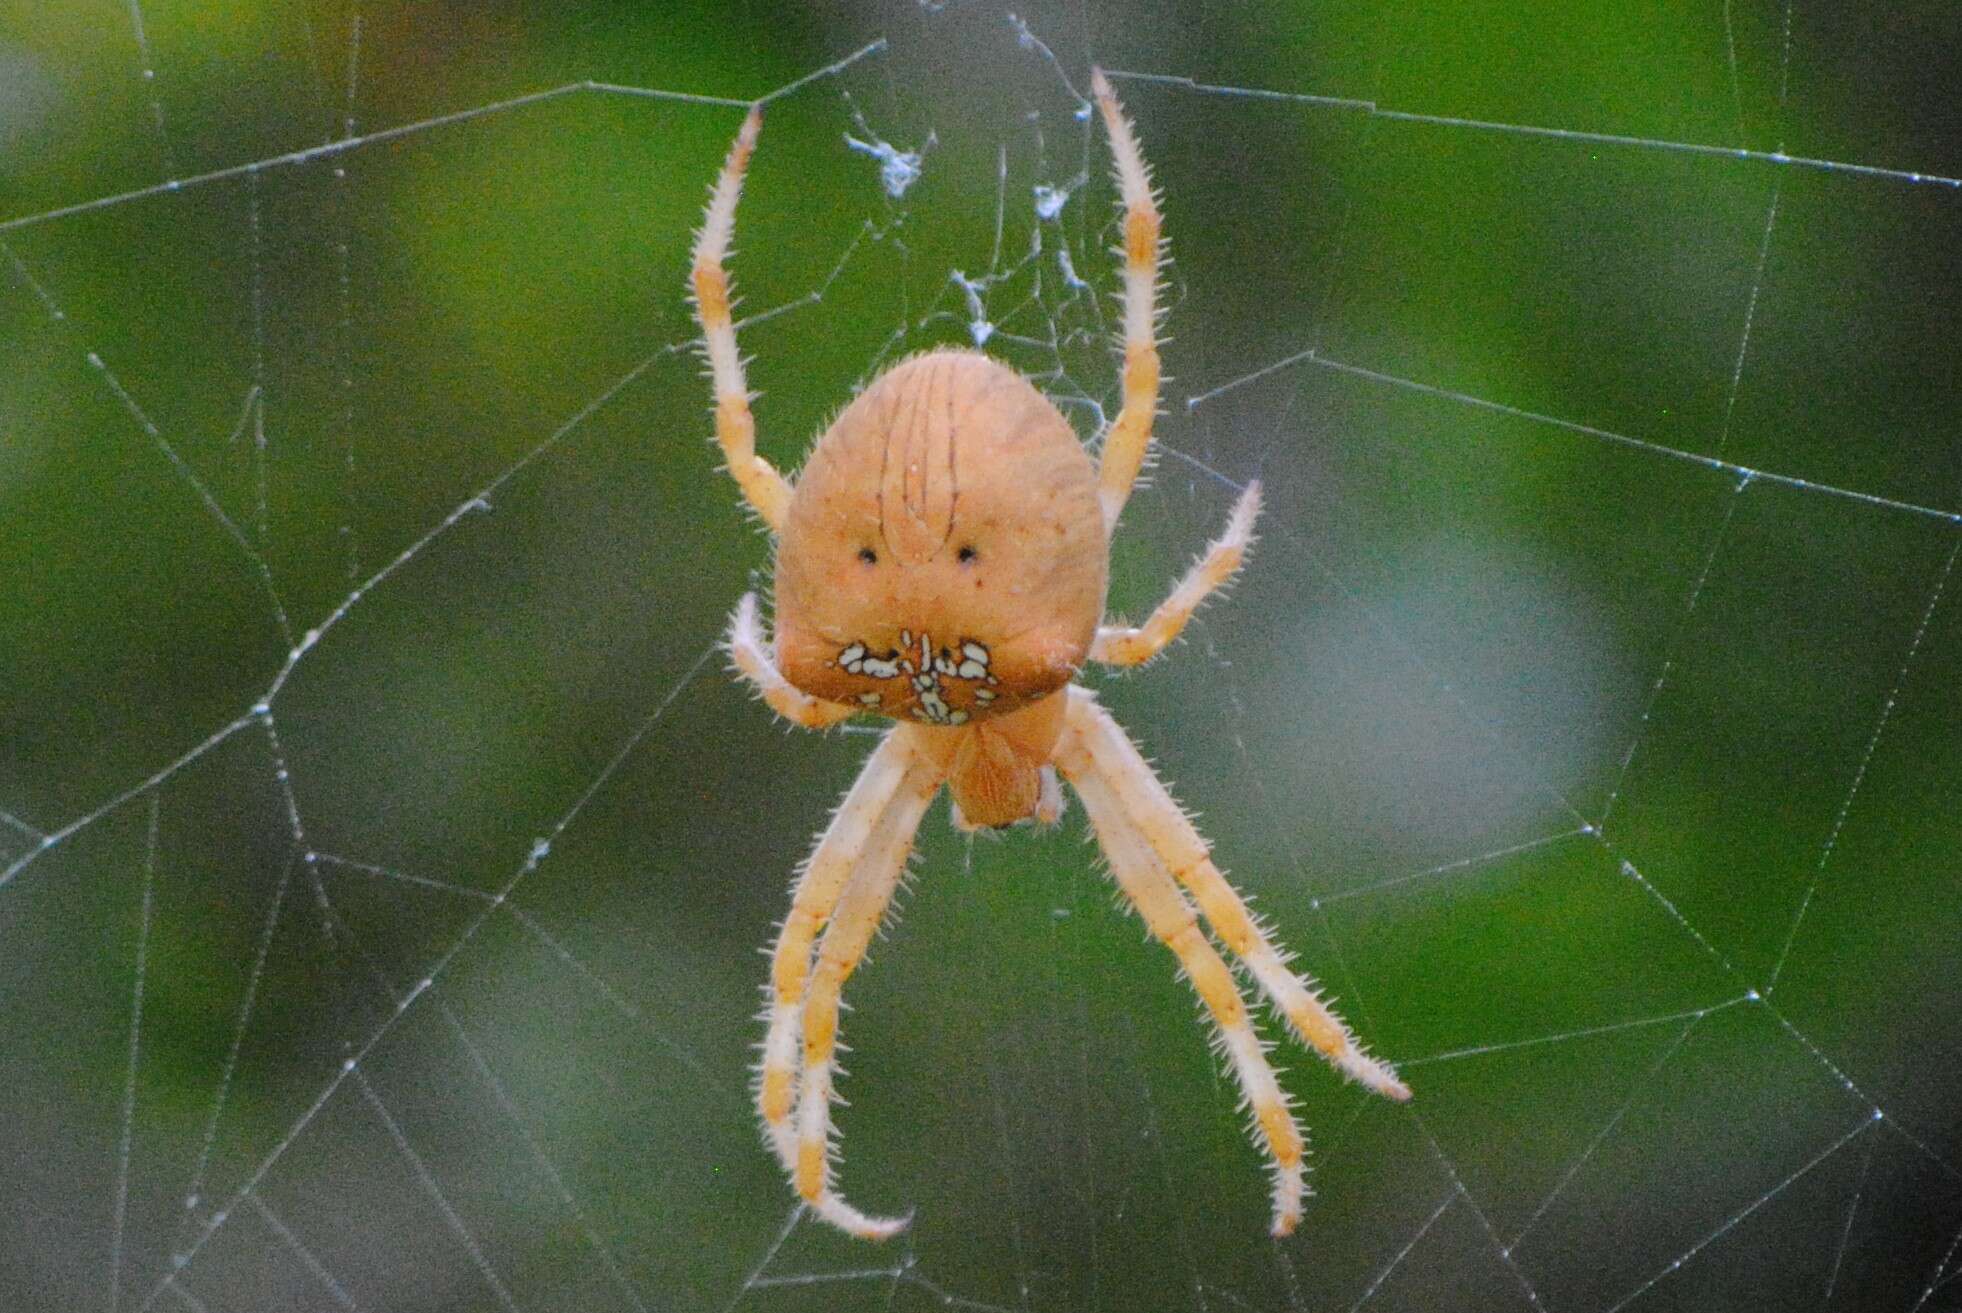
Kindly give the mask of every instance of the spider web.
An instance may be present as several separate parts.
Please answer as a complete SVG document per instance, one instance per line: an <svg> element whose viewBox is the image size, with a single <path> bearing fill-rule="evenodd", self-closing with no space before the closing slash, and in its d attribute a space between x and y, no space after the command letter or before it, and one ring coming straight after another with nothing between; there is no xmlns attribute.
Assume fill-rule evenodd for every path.
<svg viewBox="0 0 1962 1313"><path fill-rule="evenodd" d="M1962 183L1953 19L1714 3L1691 12L1307 5L1204 17L1139 6L900 5L832 24L765 13L268 6L230 15L137 0L123 14L11 12L0 26L0 563L0 1052L10 1118L0 1141L0 1289L29 1309L1778 1308L1962 1308L1962 1140L1957 1139L1962 487L1953 320ZM918 1208L907 1236L875 1250L810 1224L757 1144L746 1089L757 981L788 871L867 750L862 733L786 737L719 672L723 617L768 564L712 460L680 275L704 188L749 97L770 97L735 263L766 451L783 462L882 364L939 341L979 342L1037 379L1088 437L1115 398L1111 186L1081 92L1092 59L1113 70L1167 196L1169 381L1155 479L1131 504L1114 560L1112 607L1141 615L1257 475L1269 501L1252 569L1164 662L1096 683L1285 937L1418 1093L1407 1108L1372 1102L1282 1046L1314 1147L1314 1199L1296 1238L1266 1239L1264 1181L1171 963L1113 904L1080 827L969 845L930 816L904 924L853 982L844 1185L867 1208Z"/></svg>

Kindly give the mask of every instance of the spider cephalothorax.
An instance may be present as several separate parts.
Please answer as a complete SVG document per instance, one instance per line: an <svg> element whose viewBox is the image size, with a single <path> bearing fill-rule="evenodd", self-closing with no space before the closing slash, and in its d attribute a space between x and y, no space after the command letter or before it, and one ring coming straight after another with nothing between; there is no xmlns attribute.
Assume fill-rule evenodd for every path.
<svg viewBox="0 0 1962 1313"><path fill-rule="evenodd" d="M1159 216L1137 143L1103 75L1092 83L1111 143L1124 211L1124 401L1094 466L1061 413L1022 375L977 351L938 350L907 359L880 375L833 421L793 487L754 447L754 421L736 343L725 260L744 171L760 130L760 108L750 111L715 185L694 257L693 288L716 393L716 434L745 498L778 539L775 642L766 637L753 594L740 602L728 638L733 663L781 716L818 730L862 714L895 720L804 866L775 947L756 1100L768 1138L799 1193L820 1217L867 1239L892 1236L906 1219L870 1217L849 1206L834 1188L830 1117L840 994L891 901L926 807L944 784L962 828L1054 821L1062 810L1059 771L1080 796L1119 888L1184 968L1216 1025L1273 1171L1273 1232L1286 1235L1298 1222L1304 1189L1302 1138L1217 941L1243 964L1286 1025L1345 1074L1394 1099L1410 1097L1389 1067L1369 1057L1277 948L1215 865L1205 842L1116 722L1072 679L1086 661L1133 666L1154 657L1243 562L1260 502L1258 483L1246 487L1223 534L1143 627L1102 625L1109 538L1144 459L1159 394L1154 301L1160 251Z"/></svg>

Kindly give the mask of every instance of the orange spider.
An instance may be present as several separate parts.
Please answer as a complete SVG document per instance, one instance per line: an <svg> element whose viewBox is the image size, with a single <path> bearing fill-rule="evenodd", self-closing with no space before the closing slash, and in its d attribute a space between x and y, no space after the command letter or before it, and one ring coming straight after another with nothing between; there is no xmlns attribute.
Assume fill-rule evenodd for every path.
<svg viewBox="0 0 1962 1313"><path fill-rule="evenodd" d="M1273 1172L1273 1233L1287 1235L1300 1219L1304 1141L1215 938L1240 960L1293 1031L1346 1075L1395 1100L1410 1093L1297 975L1211 859L1206 843L1120 727L1073 678L1086 660L1127 667L1149 660L1177 635L1204 598L1235 575L1252 540L1259 485L1248 485L1222 534L1142 628L1103 626L1109 539L1146 455L1159 393L1155 298L1161 252L1160 217L1134 134L1101 71L1092 77L1124 206L1124 399L1095 467L1063 415L1021 374L975 350L936 350L903 361L872 381L820 438L794 487L758 454L724 265L743 177L761 127L760 105L749 112L714 186L694 252L692 287L716 397L716 436L746 500L777 539L775 645L764 634L753 593L740 600L727 640L733 664L780 716L815 730L867 713L895 719L802 868L775 946L756 1099L767 1138L800 1195L817 1215L861 1238L888 1239L909 1219L869 1217L846 1202L833 1183L831 1109L841 987L861 958L902 876L922 814L944 783L960 829L1054 822L1063 810L1058 770L1081 798L1118 887L1180 962L1215 1022Z"/></svg>

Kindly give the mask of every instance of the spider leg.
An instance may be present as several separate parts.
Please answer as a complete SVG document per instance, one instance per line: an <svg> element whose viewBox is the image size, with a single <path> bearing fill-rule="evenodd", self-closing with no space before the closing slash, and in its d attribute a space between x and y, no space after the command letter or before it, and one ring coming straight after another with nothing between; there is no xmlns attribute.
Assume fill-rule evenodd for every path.
<svg viewBox="0 0 1962 1313"><path fill-rule="evenodd" d="M778 670L761 623L755 593L744 594L732 616L725 644L735 670L753 685L770 707L780 716L803 728L817 730L828 729L858 713L857 708L812 697L790 684Z"/></svg>
<svg viewBox="0 0 1962 1313"><path fill-rule="evenodd" d="M1213 862L1204 839L1122 729L1086 690L1071 688L1068 725L1077 749L1116 792L1124 809L1162 861L1190 891L1215 933L1246 965L1276 1009L1300 1037L1334 1067L1375 1092L1400 1102L1412 1096L1389 1066L1364 1052L1348 1025L1322 1002L1311 984L1291 970L1242 899Z"/></svg>
<svg viewBox="0 0 1962 1313"><path fill-rule="evenodd" d="M767 1028L756 1088L758 1110L767 1136L787 1173L796 1167L796 1133L791 1119L802 1009L816 934L831 918L851 876L865 858L868 842L893 807L894 795L918 763L914 752L894 734L888 734L868 759L799 873L789 912L781 926L772 954Z"/></svg>
<svg viewBox="0 0 1962 1313"><path fill-rule="evenodd" d="M731 289L724 262L734 230L734 218L745 171L760 132L761 107L752 107L730 149L713 189L693 253L692 290L697 319L701 327L716 398L716 432L730 471L750 505L773 532L782 532L792 488L778 470L755 452L755 424L731 311Z"/></svg>
<svg viewBox="0 0 1962 1313"><path fill-rule="evenodd" d="M1251 543L1253 524L1260 508L1260 484L1256 481L1249 483L1231 512L1226 529L1191 568L1181 582L1141 627L1101 626L1090 650L1088 659L1113 666L1135 666L1150 660L1176 638L1199 606L1213 593L1231 581L1240 568Z"/></svg>
<svg viewBox="0 0 1962 1313"><path fill-rule="evenodd" d="M1125 210L1124 239L1124 338L1123 401L1120 412L1105 434L1099 480L1101 500L1107 531L1113 529L1145 460L1159 399L1160 361L1156 341L1156 291L1161 253L1161 220L1145 163L1132 128L1101 69L1093 71L1093 93L1110 138L1114 169Z"/></svg>
<svg viewBox="0 0 1962 1313"><path fill-rule="evenodd" d="M867 844L863 857L851 875L818 948L817 962L803 1009L804 1066L798 1104L795 1184L799 1194L819 1217L862 1239L887 1240L907 1225L911 1215L891 1218L872 1217L856 1210L838 1194L832 1180L832 1130L830 1118L842 987L860 962L903 877L916 830L940 782L939 767L917 756Z"/></svg>
<svg viewBox="0 0 1962 1313"><path fill-rule="evenodd" d="M1037 807L1031 819L1038 828L1048 828L1060 822L1066 804L1054 766L1043 766L1040 772L1040 783Z"/></svg>
<svg viewBox="0 0 1962 1313"><path fill-rule="evenodd" d="M1229 968L1199 925L1198 917L1163 862L1125 808L1114 785L1077 735L1067 730L1056 761L1081 798L1119 888L1141 914L1152 934L1174 952L1218 1027L1220 1043L1230 1061L1252 1113L1254 1126L1272 1167L1272 1231L1277 1237L1291 1233L1299 1221L1304 1190L1303 1139Z"/></svg>

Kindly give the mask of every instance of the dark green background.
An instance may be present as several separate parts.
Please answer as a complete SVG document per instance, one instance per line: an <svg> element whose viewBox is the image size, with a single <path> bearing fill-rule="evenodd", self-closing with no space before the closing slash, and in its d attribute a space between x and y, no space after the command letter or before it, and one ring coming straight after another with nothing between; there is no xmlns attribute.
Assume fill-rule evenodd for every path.
<svg viewBox="0 0 1962 1313"><path fill-rule="evenodd" d="M0 25L0 812L0 1307L425 1309L1248 1308L1957 1308L1962 890L1962 452L1955 303L1962 288L1962 26L1950 5L1026 5L1027 43L1001 6L143 4L147 62L124 4L10 4ZM1258 475L1270 509L1247 577L1164 662L1093 683L1194 809L1235 877L1418 1096L1406 1110L1367 1101L1288 1044L1276 1050L1313 1138L1316 1198L1292 1241L1267 1240L1264 1178L1171 960L1116 909L1080 826L967 843L931 814L904 918L852 984L843 1185L866 1208L919 1210L906 1239L875 1249L802 1223L753 1129L746 1088L762 959L791 871L872 740L786 734L724 674L711 642L770 557L716 465L682 283L693 224L740 109L592 90L503 104L579 80L747 100L884 38L884 47L772 104L738 230L746 334L765 452L788 467L853 388L906 351L973 338L959 275L980 280L990 348L1041 381L1088 439L1116 394L1104 137L1078 111L1090 63L1193 80L1118 80L1162 187L1171 245L1164 456L1115 547L1112 609L1142 615ZM925 153L920 180L896 199L845 135ZM1037 185L1071 189L1055 222L1035 215Z"/></svg>

